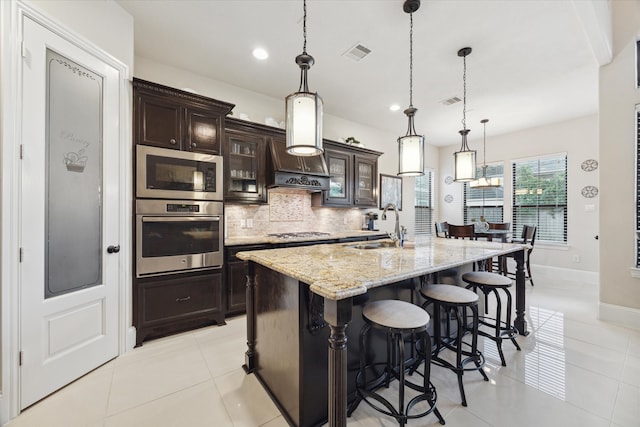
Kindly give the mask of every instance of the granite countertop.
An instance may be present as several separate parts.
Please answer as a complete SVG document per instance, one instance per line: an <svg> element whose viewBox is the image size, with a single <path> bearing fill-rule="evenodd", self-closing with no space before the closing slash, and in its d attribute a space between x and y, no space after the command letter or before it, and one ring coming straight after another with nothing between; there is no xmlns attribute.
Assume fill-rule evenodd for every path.
<svg viewBox="0 0 640 427"><path fill-rule="evenodd" d="M382 247L374 249L360 249L359 247L377 242L391 242L387 240L351 243L320 244L309 246L238 252L238 258L253 261L302 282L309 284L312 292L331 300L339 300L365 293L370 288L384 285L513 252L526 247L520 244L437 238L426 238L413 242L407 242L403 248L389 247Z"/></svg>
<svg viewBox="0 0 640 427"><path fill-rule="evenodd" d="M321 242L327 240L334 240L343 238L375 236L386 235L386 232L380 231L358 230L352 231L338 232L327 234L328 235L305 237L285 238L279 238L275 236L263 235L226 238L224 242L224 246L234 246L256 244L279 244L293 242L301 242L316 241Z"/></svg>

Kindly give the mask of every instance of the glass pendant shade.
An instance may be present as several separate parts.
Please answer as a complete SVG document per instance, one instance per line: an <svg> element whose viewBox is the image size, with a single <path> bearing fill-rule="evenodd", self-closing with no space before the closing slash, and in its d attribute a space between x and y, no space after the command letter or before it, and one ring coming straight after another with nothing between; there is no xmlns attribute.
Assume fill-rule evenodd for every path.
<svg viewBox="0 0 640 427"><path fill-rule="evenodd" d="M475 179L476 162L476 150L468 150L466 151L459 151L454 154L455 168L455 175L454 180L459 182L470 181Z"/></svg>
<svg viewBox="0 0 640 427"><path fill-rule="evenodd" d="M502 187L502 178L498 177L494 177L488 178L484 176L476 180L470 181L469 186L472 188L484 189L485 188L493 188Z"/></svg>
<svg viewBox="0 0 640 427"><path fill-rule="evenodd" d="M323 102L321 97L315 93L305 92L296 92L286 97L286 151L290 154L298 156L313 156L323 154L322 141Z"/></svg>
<svg viewBox="0 0 640 427"><path fill-rule="evenodd" d="M420 176L424 174L423 170L424 137L419 135L409 135L398 138L399 154L399 176Z"/></svg>
<svg viewBox="0 0 640 427"><path fill-rule="evenodd" d="M466 129L458 131L462 136L462 143L461 150L454 153L454 180L458 182L462 182L474 180L476 177L476 150L470 150L467 143L467 135L470 131Z"/></svg>

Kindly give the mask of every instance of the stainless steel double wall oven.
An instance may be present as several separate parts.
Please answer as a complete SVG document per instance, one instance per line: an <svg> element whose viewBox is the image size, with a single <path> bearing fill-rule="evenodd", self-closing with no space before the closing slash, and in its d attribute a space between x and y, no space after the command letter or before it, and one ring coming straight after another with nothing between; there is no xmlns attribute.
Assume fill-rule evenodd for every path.
<svg viewBox="0 0 640 427"><path fill-rule="evenodd" d="M136 185L136 277L142 277L221 267L223 263L223 171L222 156L188 152L138 145L136 149L137 176Z"/></svg>

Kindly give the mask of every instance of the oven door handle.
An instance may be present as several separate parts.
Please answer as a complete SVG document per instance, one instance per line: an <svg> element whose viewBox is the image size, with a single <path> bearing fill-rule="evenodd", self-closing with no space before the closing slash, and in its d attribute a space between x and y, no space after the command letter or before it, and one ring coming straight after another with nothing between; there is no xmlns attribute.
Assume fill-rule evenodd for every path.
<svg viewBox="0 0 640 427"><path fill-rule="evenodd" d="M220 221L220 216L191 216L187 217L173 216L142 216L142 222L174 222L197 221Z"/></svg>

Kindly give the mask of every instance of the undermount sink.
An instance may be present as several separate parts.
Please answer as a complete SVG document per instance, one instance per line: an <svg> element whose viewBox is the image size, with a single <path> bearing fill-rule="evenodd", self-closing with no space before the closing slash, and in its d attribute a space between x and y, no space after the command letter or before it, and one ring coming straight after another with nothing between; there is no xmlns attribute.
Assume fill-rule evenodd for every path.
<svg viewBox="0 0 640 427"><path fill-rule="evenodd" d="M346 247L357 249L370 249L391 248L395 248L397 243L393 242L389 242L385 241L383 242L378 242L362 243L353 245L349 245Z"/></svg>

